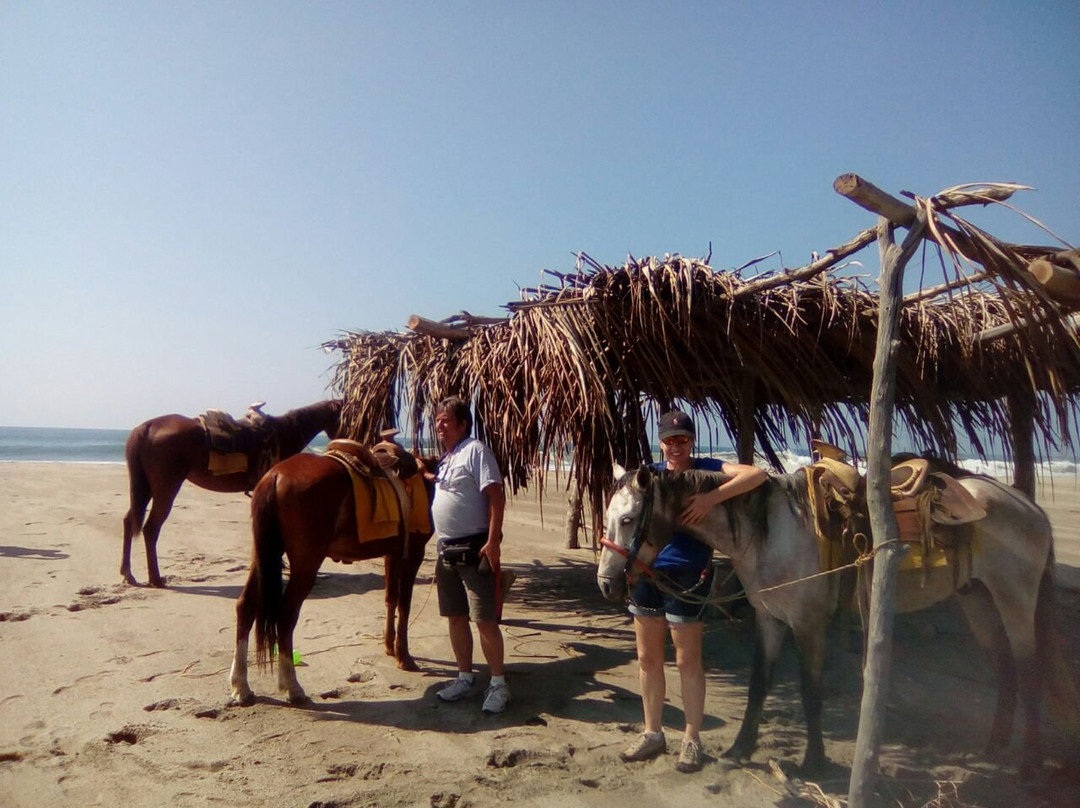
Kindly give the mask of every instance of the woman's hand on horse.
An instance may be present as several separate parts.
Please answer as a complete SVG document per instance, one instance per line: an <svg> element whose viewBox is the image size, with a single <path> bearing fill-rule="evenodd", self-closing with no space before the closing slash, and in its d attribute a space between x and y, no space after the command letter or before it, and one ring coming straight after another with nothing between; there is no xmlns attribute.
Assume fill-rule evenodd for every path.
<svg viewBox="0 0 1080 808"><path fill-rule="evenodd" d="M683 524L692 525L700 523L722 499L717 490L691 495L688 500L686 507L680 516L680 520Z"/></svg>

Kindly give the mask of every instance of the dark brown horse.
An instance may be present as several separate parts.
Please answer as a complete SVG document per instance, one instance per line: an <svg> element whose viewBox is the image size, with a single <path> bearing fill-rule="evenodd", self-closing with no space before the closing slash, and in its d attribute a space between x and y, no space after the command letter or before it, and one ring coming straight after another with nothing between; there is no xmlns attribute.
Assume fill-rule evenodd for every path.
<svg viewBox="0 0 1080 808"><path fill-rule="evenodd" d="M293 660L293 633L302 604L314 585L318 570L326 557L344 561L384 558L386 615L384 643L386 653L396 658L399 669L418 670L408 648L408 623L414 583L430 535L430 491L426 485L413 485L413 513L423 513L427 531L411 533L403 522L397 536L359 541L355 497L351 475L342 464L325 455L301 454L276 464L261 480L253 493L252 512L254 544L250 575L236 604L237 620L235 652L230 674L232 704L250 705L256 700L248 682L248 649L250 629L255 625L257 662L276 663L278 685L292 703L304 703L308 698L297 680ZM288 583L283 588L282 555L287 556L289 567ZM401 469L404 476L416 471L415 460L411 470Z"/></svg>
<svg viewBox="0 0 1080 808"><path fill-rule="evenodd" d="M151 419L134 428L127 439L125 453L129 474L130 508L123 520L124 530L121 575L130 584L137 583L131 571L131 547L133 539L142 531L146 550L149 584L156 587L165 586L159 571L156 547L162 525L168 517L181 486L186 480L208 490L225 493L237 493L250 490L253 485L248 472L217 474L210 471L210 439L200 420L177 414L168 414ZM279 459L300 453L319 432L326 432L329 438L337 438L342 404L341 400L329 400L289 411L280 416L266 416L264 425ZM152 500L149 517L143 522L147 507Z"/></svg>

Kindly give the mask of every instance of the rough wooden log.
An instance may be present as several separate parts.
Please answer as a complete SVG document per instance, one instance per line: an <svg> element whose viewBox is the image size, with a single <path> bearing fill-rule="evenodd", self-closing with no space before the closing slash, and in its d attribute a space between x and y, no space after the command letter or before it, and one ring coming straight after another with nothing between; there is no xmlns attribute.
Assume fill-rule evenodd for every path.
<svg viewBox="0 0 1080 808"><path fill-rule="evenodd" d="M1043 287L1047 295L1056 301L1063 304L1080 304L1080 274L1075 270L1066 268L1058 265L1045 258L1040 258L1031 262L1028 267L1028 271Z"/></svg>
<svg viewBox="0 0 1080 808"><path fill-rule="evenodd" d="M435 337L456 341L466 341L472 336L469 328L445 325L412 313L406 323L407 327L415 332Z"/></svg>
<svg viewBox="0 0 1080 808"><path fill-rule="evenodd" d="M738 404L738 433L736 437L738 462L744 464L753 464L755 439L755 398L756 378L750 374L745 374L742 379Z"/></svg>
<svg viewBox="0 0 1080 808"><path fill-rule="evenodd" d="M880 296L877 339L872 381L867 442L867 503L875 552L869 616L862 702L849 791L849 805L853 808L866 808L871 802L878 765L880 743L883 732L892 649L891 634L894 615L897 572L902 552L898 543L899 532L891 500L891 451L899 344L898 340L904 267L922 239L926 221L921 209L900 248L892 240L892 225L883 218L879 223L879 247L881 254Z"/></svg>
<svg viewBox="0 0 1080 808"><path fill-rule="evenodd" d="M732 296L735 299L757 294L766 290L809 279L832 267L842 259L859 251L876 239L876 228L869 228L862 231L849 241L829 250L822 256L806 266L776 274L750 280L735 290Z"/></svg>
<svg viewBox="0 0 1080 808"><path fill-rule="evenodd" d="M891 195L854 173L848 173L838 176L834 182L834 190L867 210L885 218L897 225L908 227L914 223L916 215L915 207ZM933 199L936 209L943 209L976 204L986 204L991 201L1004 201L1012 196L1013 191L1006 188L986 188L977 193L959 191L939 195ZM958 234L954 229L951 233Z"/></svg>
<svg viewBox="0 0 1080 808"><path fill-rule="evenodd" d="M933 298L949 291L987 279L990 275L984 271L972 275L956 279L936 286L927 288L907 295L903 300L904 304L912 303Z"/></svg>
<svg viewBox="0 0 1080 808"><path fill-rule="evenodd" d="M1034 441L1035 419L1035 397L1030 389L1019 389L1007 396L1007 403L1014 468L1013 487L1025 493L1034 501L1035 497L1035 456Z"/></svg>
<svg viewBox="0 0 1080 808"><path fill-rule="evenodd" d="M871 227L864 230L845 243L826 251L821 257L802 267L751 280L739 287L732 295L734 299L755 295L769 289L807 280L832 267L844 258L861 250L877 238L877 227ZM833 184L838 192L878 215L884 215L896 224L907 227L915 221L916 211L915 207L886 193L857 175L849 173L840 175ZM942 196L936 201L939 209L976 204L986 204L988 200L1003 201L1011 196L1011 191L1000 189L986 189L978 194L956 192ZM954 229L938 225L954 238L964 241L964 236Z"/></svg>
<svg viewBox="0 0 1080 808"><path fill-rule="evenodd" d="M1044 316L1031 320L1018 320L1000 325L983 331L976 335L974 339L975 343L982 344L1002 338L1024 329L1035 326L1057 317L1055 313L1050 312ZM1063 323L1066 328L1080 328L1080 314L1071 314L1063 319Z"/></svg>
<svg viewBox="0 0 1080 808"><path fill-rule="evenodd" d="M581 494L576 489L571 495L568 503L565 526L566 549L581 549L578 536L583 516L583 508Z"/></svg>

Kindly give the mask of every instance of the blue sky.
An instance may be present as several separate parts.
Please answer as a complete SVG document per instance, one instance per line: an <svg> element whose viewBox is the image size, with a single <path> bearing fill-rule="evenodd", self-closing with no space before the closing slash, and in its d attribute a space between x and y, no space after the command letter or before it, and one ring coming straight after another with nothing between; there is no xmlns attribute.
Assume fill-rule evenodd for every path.
<svg viewBox="0 0 1080 808"><path fill-rule="evenodd" d="M873 224L873 217L832 192L834 177L854 170L890 192L931 193L965 181L1019 181L1037 187L1015 202L1071 242L1080 241L1080 5L1071 2L837 3L504 3L6 2L0 15L0 425L126 428L162 412L196 413L214 405L235 411L260 398L273 413L325 397L331 356L316 347L344 330L401 329L412 312L438 320L461 310L495 316L546 268L572 271L576 250L615 265L628 255L713 253L713 267L729 268L775 250L793 267ZM1050 244L1050 238L1003 212L973 211L969 218L1007 239ZM876 274L876 252L863 252L866 273Z"/></svg>

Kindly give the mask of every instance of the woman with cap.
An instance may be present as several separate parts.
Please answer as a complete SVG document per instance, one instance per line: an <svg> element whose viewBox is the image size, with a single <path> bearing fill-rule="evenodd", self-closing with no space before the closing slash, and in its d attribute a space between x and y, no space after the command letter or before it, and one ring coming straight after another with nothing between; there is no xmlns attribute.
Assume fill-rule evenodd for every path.
<svg viewBox="0 0 1080 808"><path fill-rule="evenodd" d="M667 750L662 721L666 684L664 668L666 629L670 629L680 678L685 726L677 771L692 772L702 768L704 756L699 735L704 714L705 688L702 651L704 597L710 592L712 573L712 549L685 533L677 532L658 555L652 567L666 583L665 589L690 592L703 597L688 601L660 589L653 577L641 576L631 592L629 610L633 614L644 716L644 731L634 744L620 754L624 762L649 759ZM684 524L697 524L717 505L764 483L767 474L756 466L726 462L720 459L693 457L695 426L688 414L673 410L659 416L659 435L664 462L654 464L654 468L681 471L699 469L722 472L731 478L713 490L691 496L680 518Z"/></svg>

